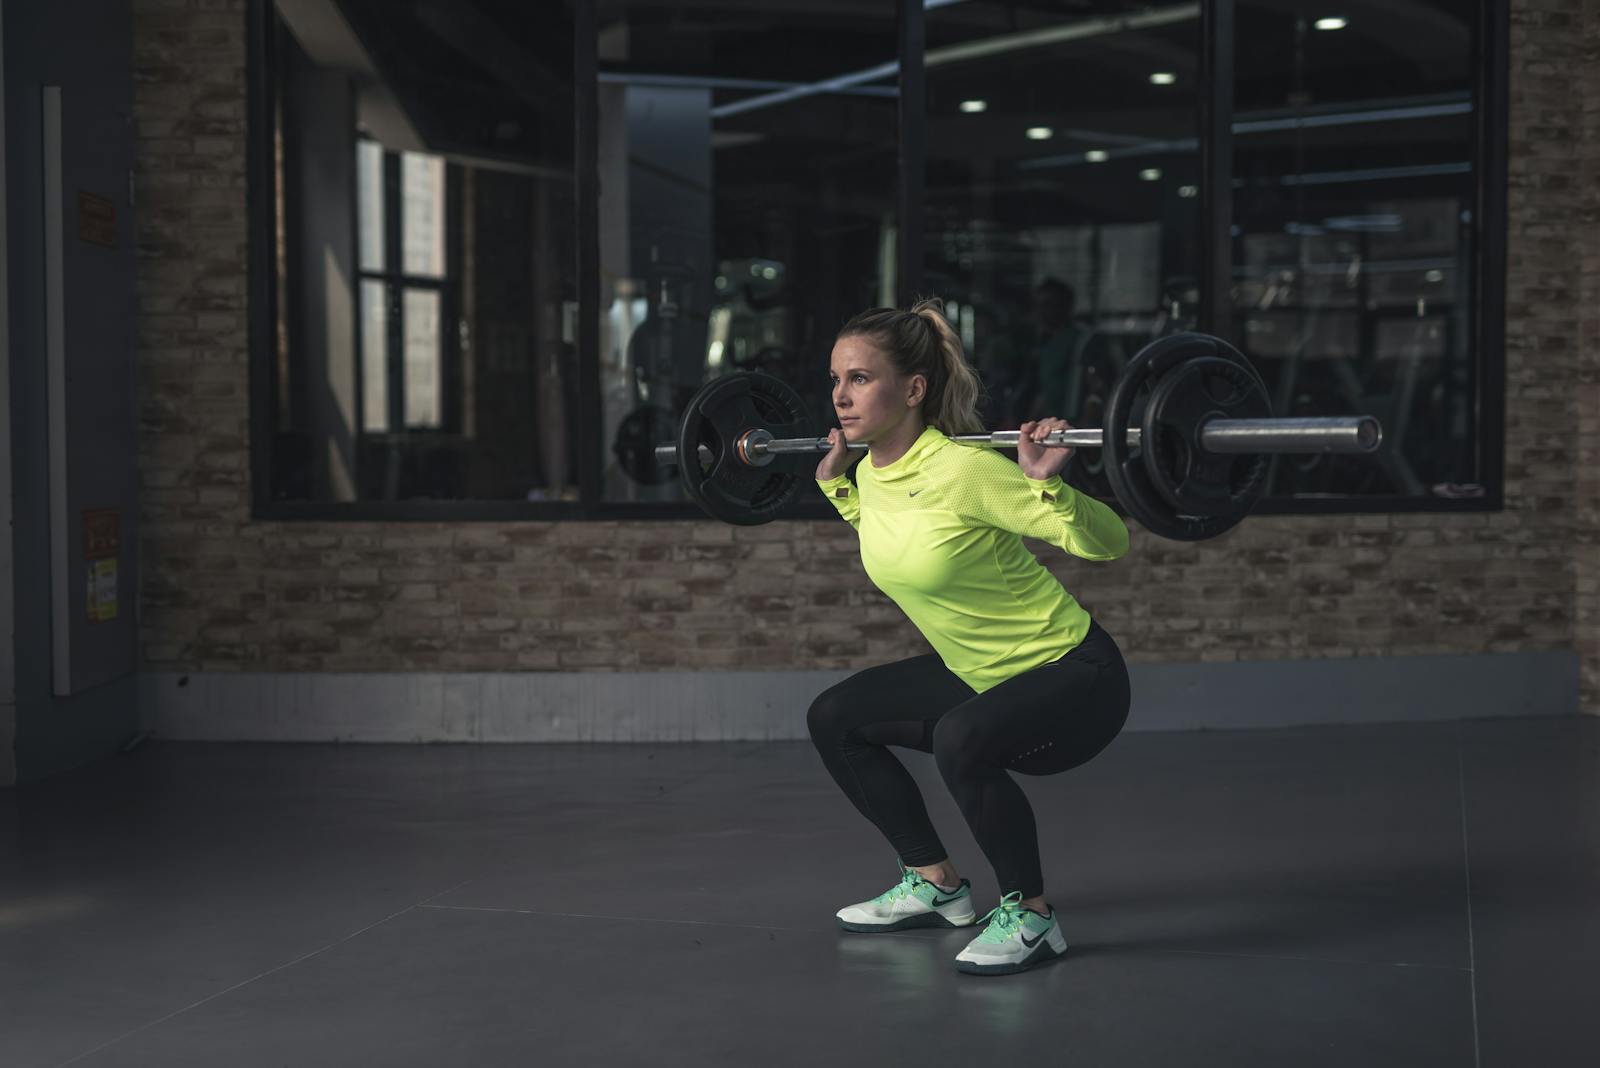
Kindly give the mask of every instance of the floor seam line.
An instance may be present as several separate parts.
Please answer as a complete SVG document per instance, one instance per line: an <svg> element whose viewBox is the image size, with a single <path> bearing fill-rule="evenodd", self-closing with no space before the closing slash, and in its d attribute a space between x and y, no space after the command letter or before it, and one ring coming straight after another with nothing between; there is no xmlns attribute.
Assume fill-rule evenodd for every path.
<svg viewBox="0 0 1600 1068"><path fill-rule="evenodd" d="M1408 968L1469 973L1470 969L1455 965L1309 957L1294 955L1231 953L1225 952L1175 949L1161 950L1154 949L1142 950L1135 948L1132 952L1168 953L1190 955L1198 955L1236 959L1277 961L1388 968Z"/></svg>
<svg viewBox="0 0 1600 1068"><path fill-rule="evenodd" d="M1463 856L1465 880L1470 984L1475 1068L1481 1068L1481 1048L1477 1001L1475 947L1470 864L1470 845L1468 829L1463 744L1458 727L1458 785L1463 845Z"/></svg>
<svg viewBox="0 0 1600 1068"><path fill-rule="evenodd" d="M182 1008L139 1026L58 1064L55 1068L64 1068L106 1049L132 1036L159 1025L280 971L284 970L336 947L420 907L425 907L437 898L460 889L474 880L469 879L393 913L333 942L225 988Z"/></svg>

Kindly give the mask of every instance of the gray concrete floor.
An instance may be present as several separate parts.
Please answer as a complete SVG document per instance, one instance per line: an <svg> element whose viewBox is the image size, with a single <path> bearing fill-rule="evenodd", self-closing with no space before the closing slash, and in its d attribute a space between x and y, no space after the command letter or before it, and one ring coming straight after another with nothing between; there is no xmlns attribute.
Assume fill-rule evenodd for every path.
<svg viewBox="0 0 1600 1068"><path fill-rule="evenodd" d="M913 1064L1560 1066L1600 1064L1600 719L1549 719L1227 733L1127 734L1087 767L1050 779L1023 779L1038 812L1046 875L1072 949L1065 960L1017 977L960 976L951 962L973 931L851 935L833 927L834 909L888 887L896 863L802 744L433 747L158 744L0 797L0 1065L67 1065L882 1065ZM926 757L907 754L948 844L987 910L996 887Z"/></svg>

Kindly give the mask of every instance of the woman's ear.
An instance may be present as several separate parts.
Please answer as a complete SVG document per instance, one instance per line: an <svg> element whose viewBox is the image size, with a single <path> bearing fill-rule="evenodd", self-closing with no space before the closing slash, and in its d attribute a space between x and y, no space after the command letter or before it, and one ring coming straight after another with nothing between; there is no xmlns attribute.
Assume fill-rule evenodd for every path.
<svg viewBox="0 0 1600 1068"><path fill-rule="evenodd" d="M927 391L927 378L920 374L915 374L910 379L907 392L907 407L913 407L921 403L926 399Z"/></svg>

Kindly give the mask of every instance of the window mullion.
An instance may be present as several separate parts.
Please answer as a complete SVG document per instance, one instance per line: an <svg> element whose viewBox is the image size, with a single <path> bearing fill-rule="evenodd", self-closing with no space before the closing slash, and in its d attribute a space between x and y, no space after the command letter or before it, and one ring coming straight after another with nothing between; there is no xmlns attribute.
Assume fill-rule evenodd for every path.
<svg viewBox="0 0 1600 1068"><path fill-rule="evenodd" d="M1203 250L1200 275L1199 329L1225 338L1233 337L1232 276L1234 64L1235 0L1202 0L1199 40L1201 87L1198 95L1201 178L1200 187Z"/></svg>
<svg viewBox="0 0 1600 1068"><path fill-rule="evenodd" d="M898 0L897 22L899 38L898 122L899 144L898 261L896 299L901 307L907 307L922 292L924 269L924 201L926 158L926 102L924 53L926 37L926 17L923 0Z"/></svg>

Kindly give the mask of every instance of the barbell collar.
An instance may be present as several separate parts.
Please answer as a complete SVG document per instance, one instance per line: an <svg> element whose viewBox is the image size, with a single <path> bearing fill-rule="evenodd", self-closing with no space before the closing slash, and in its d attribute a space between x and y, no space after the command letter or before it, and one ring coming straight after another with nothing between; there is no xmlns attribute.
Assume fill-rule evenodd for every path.
<svg viewBox="0 0 1600 1068"><path fill-rule="evenodd" d="M1217 454L1331 453L1373 453L1382 443L1381 423L1373 416L1339 416L1329 417L1211 420L1200 429L1201 448ZM759 467L776 454L825 453L830 447L827 437L774 439L764 430L757 428L746 432L735 444L736 453L744 463ZM1048 447L1101 448L1104 441L1102 428L1078 428L1051 433L1041 444ZM986 434L954 436L953 440L975 446L1008 449L1017 448L1020 431L999 431ZM657 445L657 462L676 463L676 445ZM1129 448L1138 448L1142 434L1140 428L1129 428L1125 435ZM865 451L867 443L847 443L848 450ZM710 450L701 445L702 459L710 460Z"/></svg>

